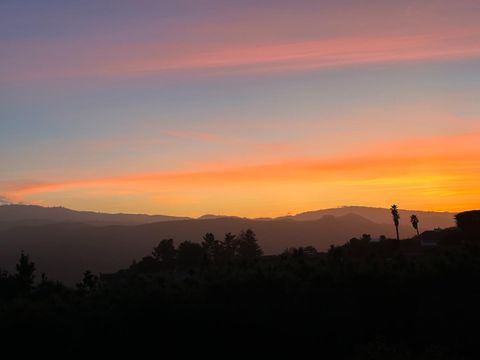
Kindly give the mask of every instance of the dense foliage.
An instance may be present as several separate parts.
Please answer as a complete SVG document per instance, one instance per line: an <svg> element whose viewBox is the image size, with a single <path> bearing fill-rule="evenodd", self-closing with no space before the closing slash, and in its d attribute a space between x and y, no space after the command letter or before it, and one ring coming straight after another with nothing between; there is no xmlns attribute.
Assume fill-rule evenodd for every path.
<svg viewBox="0 0 480 360"><path fill-rule="evenodd" d="M35 283L35 267L27 255L22 254L15 274L0 273L0 332L5 344L20 339L31 344L44 344L52 341L74 352L89 345L146 347L181 351L187 343L189 348L210 352L225 346L235 349L252 349L261 345L273 351L289 348L314 349L319 354L358 359L450 359L477 358L478 352L476 325L480 323L480 239L467 230L451 229L433 234L439 239L438 246L426 248L421 246L421 237L408 240L384 239L375 243L367 234L340 247L332 247L327 253L319 253L312 247L289 249L279 256L263 256L254 233L250 230L218 240L211 234L206 234L200 244L186 241L176 246L172 239L162 240L149 256L114 274L97 276L87 271L75 290L48 279L44 275Z"/></svg>

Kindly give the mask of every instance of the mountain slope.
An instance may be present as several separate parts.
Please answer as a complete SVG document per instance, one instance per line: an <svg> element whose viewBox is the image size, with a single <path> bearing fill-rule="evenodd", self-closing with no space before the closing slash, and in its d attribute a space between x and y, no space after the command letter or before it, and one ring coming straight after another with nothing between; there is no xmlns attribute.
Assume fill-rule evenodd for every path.
<svg viewBox="0 0 480 360"><path fill-rule="evenodd" d="M211 232L221 238L228 232L237 233L243 229L252 228L257 234L261 245L267 254L279 253L288 247L306 246L311 245L323 251L331 245L343 244L351 238L367 233L375 237L382 235L394 237L394 229L388 209L357 207L346 207L308 212L289 217L273 219L251 219L210 215L195 219L164 216L117 214L109 214L75 211L63 208L44 208L39 206L9 205L0 207L0 268L14 269L14 265L21 251L25 250L37 264L39 273L46 272L50 277L71 283L78 280L84 270L89 269L95 272L112 272L128 266L133 259L139 259L149 254L151 250L162 238L174 238L177 244L185 240L200 241L204 233ZM449 227L454 225L453 213L441 213L401 210L401 237L412 237L415 233L409 222L410 213L416 213L420 219L420 231L430 230L437 227Z"/></svg>
<svg viewBox="0 0 480 360"><path fill-rule="evenodd" d="M308 221L317 220L327 215L338 216L343 216L349 214L356 214L377 223L386 224L390 224L392 221L390 210L385 208L377 208L357 206L346 206L343 207L304 212L296 215L289 216L278 218L279 219L288 219L302 221ZM454 219L455 213L447 212L439 212L412 210L407 210L399 209L401 223L409 224L410 215L415 214L420 218L420 229L432 229L437 227L444 228L455 226L455 222Z"/></svg>
<svg viewBox="0 0 480 360"><path fill-rule="evenodd" d="M166 221L181 220L190 219L187 217L180 217L161 215L127 214L110 214L97 212L83 211L76 211L61 207L46 207L31 205L4 205L0 207L0 228L6 228L8 224L17 226L22 225L45 224L63 222L76 222L95 225L132 225Z"/></svg>
<svg viewBox="0 0 480 360"><path fill-rule="evenodd" d="M76 223L65 223L17 227L0 231L0 267L12 270L21 250L25 250L36 263L39 273L46 272L50 277L71 283L78 280L84 270L89 269L95 272L112 272L128 266L134 260L150 254L152 249L162 238L174 238L177 244L185 240L201 241L202 235L208 232L212 232L221 239L227 232L237 233L244 229L251 228L256 232L260 243L267 254L279 253L288 247L312 245L323 251L333 244L343 244L352 237L367 233L377 236L382 234L393 236L393 226L377 224L356 215L351 214L340 217L328 216L317 221L304 222L287 220L262 221L236 218L227 218L196 220L184 220L154 223L135 226L94 226Z"/></svg>
<svg viewBox="0 0 480 360"><path fill-rule="evenodd" d="M63 222L75 222L96 225L134 225L177 220L187 220L193 218L161 215L127 214L113 214L85 211L77 211L60 207L49 208L31 205L2 205L0 209L0 230L9 227L23 225L36 225ZM355 214L374 222L384 224L391 224L391 217L389 209L354 206L343 207L304 212L290 216L275 218L275 220L288 220L307 221L318 220L325 216L344 216L350 214ZM405 224L409 223L410 214L416 214L420 220L420 228L426 230L438 227L444 228L454 226L454 213L411 210L400 210L401 222ZM234 216L206 214L197 219L208 220L222 218L238 218ZM259 218L255 220L274 220L271 218Z"/></svg>

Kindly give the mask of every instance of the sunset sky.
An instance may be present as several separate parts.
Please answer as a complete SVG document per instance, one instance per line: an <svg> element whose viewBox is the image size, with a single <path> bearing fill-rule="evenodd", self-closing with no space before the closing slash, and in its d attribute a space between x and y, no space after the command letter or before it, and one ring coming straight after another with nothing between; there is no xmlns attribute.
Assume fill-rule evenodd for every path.
<svg viewBox="0 0 480 360"><path fill-rule="evenodd" d="M249 0L235 1L203 0L19 1L0 1L0 203L26 203L86 210L197 216L208 213L247 216L275 216L343 205L388 206L397 202L401 208L455 211L480 208L480 0L357 1Z"/></svg>

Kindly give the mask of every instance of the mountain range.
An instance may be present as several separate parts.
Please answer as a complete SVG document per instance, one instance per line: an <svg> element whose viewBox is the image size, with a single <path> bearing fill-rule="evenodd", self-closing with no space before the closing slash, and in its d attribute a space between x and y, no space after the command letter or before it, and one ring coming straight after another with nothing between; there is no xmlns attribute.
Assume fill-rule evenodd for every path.
<svg viewBox="0 0 480 360"><path fill-rule="evenodd" d="M216 215L207 215L199 218L175 217L162 215L110 214L78 211L62 208L50 208L26 205L0 205L0 268L12 271L22 249L36 262L39 273L44 272L51 278L73 283L79 280L84 270L88 269L94 272L112 272L128 266L134 259L138 260L151 253L151 249L163 238L173 238L178 243L185 240L200 241L204 233L211 232L221 239L227 232L237 233L244 229L250 228L254 230L266 254L281 253L285 248L311 245L320 250L325 250L331 245L339 245L347 242L350 238L367 233L375 237L382 235L393 237L395 232L388 209L361 207L344 207L307 212L287 217L254 219ZM414 231L409 222L409 215L414 213L420 218L420 227L422 231L439 227L444 228L454 226L454 213L400 210L401 219L400 232L402 237L410 237L414 235Z"/></svg>
<svg viewBox="0 0 480 360"><path fill-rule="evenodd" d="M63 222L74 222L92 225L136 225L160 222L182 220L194 220L195 218L184 216L155 215L118 213L114 214L88 211L77 211L61 207L44 207L36 205L0 205L0 229L8 227L23 225L38 225ZM377 223L391 223L391 217L389 209L358 206L346 206L342 207L303 212L298 214L272 218L255 218L251 220L286 220L309 221L318 220L325 216L341 216L351 214L355 214ZM415 214L420 217L425 228L454 226L454 213L411 210L399 210L401 218L408 219L411 214ZM236 216L206 214L195 219L199 220L208 220L222 218L241 218Z"/></svg>

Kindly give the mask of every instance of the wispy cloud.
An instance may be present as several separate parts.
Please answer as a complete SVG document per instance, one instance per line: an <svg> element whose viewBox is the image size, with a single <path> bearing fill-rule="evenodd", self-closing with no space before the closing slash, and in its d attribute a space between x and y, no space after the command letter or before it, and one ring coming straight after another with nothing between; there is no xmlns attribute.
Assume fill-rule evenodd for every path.
<svg viewBox="0 0 480 360"><path fill-rule="evenodd" d="M87 50L78 59L69 52L60 50L59 58L49 59L48 54L42 63L32 65L27 62L23 67L19 65L0 74L3 79L67 78L72 77L95 76L119 78L141 76L148 74L173 74L188 71L216 74L231 74L285 72L335 68L350 65L435 60L467 59L480 57L480 33L468 31L458 32L423 34L375 36L354 36L329 38L325 39L254 45L236 44L226 44L217 48L192 49L190 44L179 45L172 50L164 44L136 44L131 48L127 47Z"/></svg>
<svg viewBox="0 0 480 360"><path fill-rule="evenodd" d="M371 1L342 3L301 1L283 2L274 1L251 5L206 3L200 7L212 10L192 15L188 6L184 15L180 8L177 15L165 19L164 12L157 8L146 14L130 18L129 26L112 20L112 16L100 15L76 20L87 27L93 19L96 26L85 28L79 26L77 30L61 36L19 36L16 41L5 41L0 48L0 80L7 80L93 77L124 78L160 74L179 74L195 72L205 74L231 74L251 72L261 73L297 71L332 68L349 65L394 62L475 58L480 56L479 33L477 14L480 8L477 2L468 0L423 2L409 1L385 2ZM13 19L22 18L22 14L5 14L6 25ZM12 29L12 36L18 30L22 35L28 29ZM46 21L52 14L45 13ZM135 6L141 9L142 3Z"/></svg>

